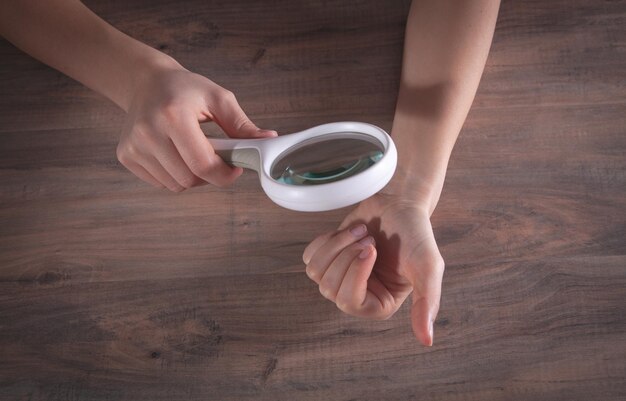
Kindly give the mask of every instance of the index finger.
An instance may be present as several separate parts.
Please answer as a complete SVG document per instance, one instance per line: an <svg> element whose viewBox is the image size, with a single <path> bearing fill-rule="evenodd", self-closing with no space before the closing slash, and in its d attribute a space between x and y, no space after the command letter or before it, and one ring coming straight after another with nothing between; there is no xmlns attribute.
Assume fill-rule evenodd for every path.
<svg viewBox="0 0 626 401"><path fill-rule="evenodd" d="M320 235L313 240L305 249L303 253L303 262L308 265L312 257L318 249L330 239L336 232L330 232L325 234Z"/></svg>
<svg viewBox="0 0 626 401"><path fill-rule="evenodd" d="M230 166L221 159L215 152L208 139L202 131L196 118L190 113L177 121L174 128L174 133L170 136L172 141L186 164L193 173L200 178L216 186L223 187L231 184L235 179L241 175L243 169Z"/></svg>
<svg viewBox="0 0 626 401"><path fill-rule="evenodd" d="M321 248L327 244L331 245L326 251L334 255L330 260L334 259L339 250L364 237L367 233L367 226L364 224L356 224L348 230L339 230L322 235L316 238L305 250L303 257L303 261L308 265L313 257ZM332 238L335 243L329 244L328 242Z"/></svg>

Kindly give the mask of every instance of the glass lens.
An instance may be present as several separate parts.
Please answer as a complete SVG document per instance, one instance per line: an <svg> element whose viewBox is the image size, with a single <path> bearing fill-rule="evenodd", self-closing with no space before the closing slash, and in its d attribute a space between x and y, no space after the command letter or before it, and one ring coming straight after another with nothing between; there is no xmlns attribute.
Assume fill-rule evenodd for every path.
<svg viewBox="0 0 626 401"><path fill-rule="evenodd" d="M279 182L291 185L319 185L341 180L359 173L365 170L377 162L383 157L384 149L383 145L373 137L364 134L343 132L319 136L302 142L283 152L275 161L270 172L271 177Z"/></svg>

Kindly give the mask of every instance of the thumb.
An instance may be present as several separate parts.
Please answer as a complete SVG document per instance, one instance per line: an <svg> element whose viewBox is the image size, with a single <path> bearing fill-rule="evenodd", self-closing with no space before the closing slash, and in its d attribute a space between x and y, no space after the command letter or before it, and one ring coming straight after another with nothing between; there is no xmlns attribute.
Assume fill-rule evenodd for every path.
<svg viewBox="0 0 626 401"><path fill-rule="evenodd" d="M277 136L276 131L270 130L264 130L257 127L247 116L238 103L234 94L227 90L216 103L212 106L212 118L224 131L230 138L260 138L273 137Z"/></svg>
<svg viewBox="0 0 626 401"><path fill-rule="evenodd" d="M432 346L434 341L434 329L433 325L439 310L441 295L441 290L444 267L444 263L438 251L432 261L425 263L422 260L418 269L411 269L414 273L411 281L413 284L413 301L411 312L412 329L417 339L423 344L427 346Z"/></svg>

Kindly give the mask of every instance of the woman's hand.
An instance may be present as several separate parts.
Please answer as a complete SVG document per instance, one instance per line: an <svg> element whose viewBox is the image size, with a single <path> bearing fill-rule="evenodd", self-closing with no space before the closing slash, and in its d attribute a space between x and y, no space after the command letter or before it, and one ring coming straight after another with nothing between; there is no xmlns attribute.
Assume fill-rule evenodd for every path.
<svg viewBox="0 0 626 401"><path fill-rule="evenodd" d="M322 295L336 304L340 310L351 315L376 319L387 319L397 311L412 291L413 295L411 315L412 327L416 337L425 345L430 346L433 342L433 324L439 309L444 264L434 237L427 209L419 207L415 202L408 202L391 195L377 194L363 202L345 218L337 231L320 235L309 244L303 254L307 275L318 284Z"/></svg>
<svg viewBox="0 0 626 401"><path fill-rule="evenodd" d="M239 105L233 93L221 87L205 77L191 72L176 64L152 71L138 84L130 103L127 120L117 150L117 157L122 164L142 180L157 187L166 187L170 190L176 192L207 183L222 187L229 185L243 172L241 168L227 165L215 152L199 126L199 122L215 121L228 136L235 138L259 138L276 136L276 131L262 130L250 121Z"/></svg>

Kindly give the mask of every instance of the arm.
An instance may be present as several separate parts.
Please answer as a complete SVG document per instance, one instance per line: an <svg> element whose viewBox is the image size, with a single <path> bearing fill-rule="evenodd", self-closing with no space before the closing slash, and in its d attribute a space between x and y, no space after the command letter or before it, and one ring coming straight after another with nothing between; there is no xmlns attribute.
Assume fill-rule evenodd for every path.
<svg viewBox="0 0 626 401"><path fill-rule="evenodd" d="M416 337L425 345L433 345L433 325L439 309L444 263L434 238L430 217L440 196L451 151L473 100L484 66L494 30L499 1L413 0L408 18L400 89L392 130L392 136L398 148L398 168L390 184L379 194L364 201L344 219L337 231L320 235L310 243L303 254L307 275L318 284L321 293L348 314L377 319L387 319L397 311L408 296L413 293L411 313L412 327Z"/></svg>
<svg viewBox="0 0 626 401"><path fill-rule="evenodd" d="M399 151L398 169L391 184L384 192L416 200L432 214L441 193L450 154L472 103L483 71L491 43L499 6L499 0L467 1L426 1L414 0L411 6L407 23L400 88L392 130L392 135Z"/></svg>
<svg viewBox="0 0 626 401"><path fill-rule="evenodd" d="M110 99L125 111L129 110L132 95L135 91L139 79L149 70L158 66L174 68L178 65L172 58L136 40L117 30L97 16L78 0L7 0L0 3L0 32L5 38L30 55L73 78Z"/></svg>
<svg viewBox="0 0 626 401"><path fill-rule="evenodd" d="M165 187L177 192L193 186L208 182L221 186L229 184L241 174L241 169L228 166L215 153L199 127L198 121L215 120L229 136L252 137L275 136L275 132L258 129L246 116L231 93L204 77L189 72L172 58L126 35L105 22L77 0L2 0L0 4L0 34L27 53L104 95L129 114L117 151L119 160L141 179L157 187Z"/></svg>

